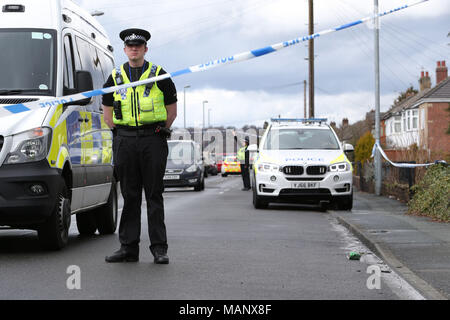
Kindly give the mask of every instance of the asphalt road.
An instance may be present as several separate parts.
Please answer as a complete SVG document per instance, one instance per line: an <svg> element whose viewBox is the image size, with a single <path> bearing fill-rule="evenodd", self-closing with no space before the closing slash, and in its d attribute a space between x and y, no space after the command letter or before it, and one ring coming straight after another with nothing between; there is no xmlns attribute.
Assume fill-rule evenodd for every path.
<svg viewBox="0 0 450 320"><path fill-rule="evenodd" d="M69 245L64 250L53 252L44 251L39 246L36 232L25 230L0 230L0 299L199 299L213 300L260 299L397 299L405 297L393 292L383 279L380 289L368 289L366 283L369 276L366 263L348 260L346 256L349 251L349 240L330 214L312 207L286 206L272 206L265 210L255 210L252 205L251 191L241 191L242 181L239 176L224 178L216 176L206 178L206 189L202 192L195 192L190 189L168 189L165 193L166 222L168 234L170 265L155 265L148 249L149 243L145 216L143 214L140 259L139 263L109 264L104 262L104 257L116 250L119 246L117 234L106 236L80 237L73 217ZM68 290L67 281L71 274L67 273L67 268L72 265L78 266L81 272L80 283L81 289Z"/></svg>

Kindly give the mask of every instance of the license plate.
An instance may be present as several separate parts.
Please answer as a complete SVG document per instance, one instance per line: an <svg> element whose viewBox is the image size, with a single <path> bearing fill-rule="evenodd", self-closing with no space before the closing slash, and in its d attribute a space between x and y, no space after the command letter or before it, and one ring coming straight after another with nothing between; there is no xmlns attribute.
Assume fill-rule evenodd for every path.
<svg viewBox="0 0 450 320"><path fill-rule="evenodd" d="M177 180L181 177L178 175L165 175L164 178L164 180Z"/></svg>
<svg viewBox="0 0 450 320"><path fill-rule="evenodd" d="M297 183L292 183L292 188L297 189L310 189L319 188L319 183L317 182L295 182Z"/></svg>

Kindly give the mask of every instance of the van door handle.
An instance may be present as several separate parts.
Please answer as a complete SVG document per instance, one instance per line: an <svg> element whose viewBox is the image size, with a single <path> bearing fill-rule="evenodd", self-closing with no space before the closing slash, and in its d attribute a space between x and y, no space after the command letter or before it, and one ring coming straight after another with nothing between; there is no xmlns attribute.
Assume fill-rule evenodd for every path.
<svg viewBox="0 0 450 320"><path fill-rule="evenodd" d="M83 122L84 120L84 118L78 118L78 122Z"/></svg>
<svg viewBox="0 0 450 320"><path fill-rule="evenodd" d="M90 119L89 118L85 118L84 121L85 123L86 121L86 123L90 121Z"/></svg>

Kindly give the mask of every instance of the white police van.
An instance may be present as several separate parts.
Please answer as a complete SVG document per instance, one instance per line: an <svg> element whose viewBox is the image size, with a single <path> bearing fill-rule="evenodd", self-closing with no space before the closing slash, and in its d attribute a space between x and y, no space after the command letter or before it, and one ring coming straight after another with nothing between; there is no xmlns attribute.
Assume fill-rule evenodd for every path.
<svg viewBox="0 0 450 320"><path fill-rule="evenodd" d="M93 234L98 230L100 234L114 233L117 225L117 189L113 173L112 156L112 133L103 121L100 96L68 104L60 105L43 104L41 109L23 112L18 108L10 108L8 114L2 113L0 120L0 225L16 228L37 230L39 239L46 248L57 249L64 247L68 241L68 232L72 214L76 214L78 230L82 234ZM100 88L114 67L113 50L105 30L94 18L71 1L65 0L0 0L0 108L8 111L8 105L17 105L52 97L57 97Z"/></svg>
<svg viewBox="0 0 450 320"><path fill-rule="evenodd" d="M265 208L272 202L314 204L320 204L323 210L331 203L335 203L340 209L351 210L353 203L352 172L352 166L344 153L353 151L353 146L349 144L342 145L333 129L326 123L326 119L272 119L260 141L259 149L248 147L258 152L253 166L252 175L253 203L256 209Z"/></svg>

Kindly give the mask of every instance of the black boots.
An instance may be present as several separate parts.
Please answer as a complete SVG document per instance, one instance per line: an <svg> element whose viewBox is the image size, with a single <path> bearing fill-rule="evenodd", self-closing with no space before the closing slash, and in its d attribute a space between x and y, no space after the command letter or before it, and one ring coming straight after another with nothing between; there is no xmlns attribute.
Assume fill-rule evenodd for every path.
<svg viewBox="0 0 450 320"><path fill-rule="evenodd" d="M117 251L112 254L113 255L107 256L105 257L105 261L110 263L119 262L135 262L139 261L139 252L132 252L123 248L122 248Z"/></svg>
<svg viewBox="0 0 450 320"><path fill-rule="evenodd" d="M159 247L151 248L151 251L154 257L154 263L157 264L169 264L169 258L167 254L167 249L166 249L163 247L157 246Z"/></svg>
<svg viewBox="0 0 450 320"><path fill-rule="evenodd" d="M139 262L139 250L130 250L122 248L115 252L111 255L105 257L105 261L109 263L124 262ZM154 264L169 264L169 258L167 254L167 250L163 247L156 247L150 249L154 257Z"/></svg>

